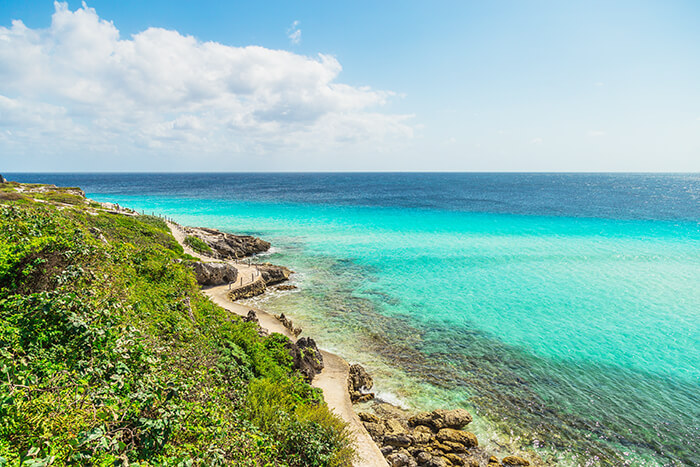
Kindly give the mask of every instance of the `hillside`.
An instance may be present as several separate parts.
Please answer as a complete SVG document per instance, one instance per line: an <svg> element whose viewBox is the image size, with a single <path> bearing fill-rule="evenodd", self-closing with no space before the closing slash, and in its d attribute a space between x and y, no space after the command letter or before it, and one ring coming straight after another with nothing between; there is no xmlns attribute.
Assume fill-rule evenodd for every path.
<svg viewBox="0 0 700 467"><path fill-rule="evenodd" d="M317 466L346 464L353 456L345 426L330 413L318 390L313 389L293 367L293 362L286 348L287 338L278 334L260 338L256 324L244 322L202 296L186 255L159 217L110 212L73 189L6 183L0 185L0 465L61 465L72 464L115 465L246 465Z"/></svg>

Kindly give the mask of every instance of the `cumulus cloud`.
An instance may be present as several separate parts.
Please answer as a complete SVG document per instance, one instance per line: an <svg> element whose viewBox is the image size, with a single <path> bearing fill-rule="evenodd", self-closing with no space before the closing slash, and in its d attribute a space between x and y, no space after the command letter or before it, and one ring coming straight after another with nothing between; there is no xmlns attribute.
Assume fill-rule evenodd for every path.
<svg viewBox="0 0 700 467"><path fill-rule="evenodd" d="M114 24L99 17L95 10L85 5L71 12L66 3L57 3L48 29L30 29L17 19L8 27L0 27L0 125L5 129L0 144L22 147L32 142L51 145L56 151L87 147L117 152L162 149L183 154L196 152L257 154L273 151L329 151L339 146L377 144L386 146L414 135L409 116L381 112L381 106L396 96L391 92L339 83L337 79L342 67L334 57L322 54L312 57L257 46L235 47L213 42L205 42L172 30L151 28L124 39Z"/></svg>
<svg viewBox="0 0 700 467"><path fill-rule="evenodd" d="M299 26L300 22L296 19L292 24L292 25L287 31L288 37L294 45L295 44L299 44L301 41L301 31L298 26Z"/></svg>

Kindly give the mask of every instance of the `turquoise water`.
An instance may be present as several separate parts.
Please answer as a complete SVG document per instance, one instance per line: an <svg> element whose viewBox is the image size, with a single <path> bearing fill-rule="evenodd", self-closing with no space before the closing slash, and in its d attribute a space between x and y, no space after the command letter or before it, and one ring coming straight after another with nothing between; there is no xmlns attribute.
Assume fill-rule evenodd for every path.
<svg viewBox="0 0 700 467"><path fill-rule="evenodd" d="M248 303L289 315L326 348L367 366L374 373L379 397L407 406L423 409L463 405L478 415L473 427L482 443L504 454L522 449L530 457L533 449L542 459L566 465L699 465L700 456L700 228L692 199L674 216L673 203L654 208L646 199L636 214L601 217L549 216L516 213L383 205L357 205L341 202L302 202L257 188L259 196L216 195L184 196L176 191L130 195L102 181L88 190L91 197L174 217L178 222L258 235L273 242L273 251L260 259L292 267L297 290L269 294ZM654 211L648 220L637 214ZM583 211L566 207L564 214Z"/></svg>

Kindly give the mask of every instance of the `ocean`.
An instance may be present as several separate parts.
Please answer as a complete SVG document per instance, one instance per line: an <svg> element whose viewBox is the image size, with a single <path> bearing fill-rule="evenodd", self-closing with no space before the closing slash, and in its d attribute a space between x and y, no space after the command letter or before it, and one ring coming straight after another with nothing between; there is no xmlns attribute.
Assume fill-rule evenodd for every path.
<svg viewBox="0 0 700 467"><path fill-rule="evenodd" d="M270 293L247 302L273 312L285 312L323 347L364 365L375 376L377 397L412 409L465 406L476 415L472 428L482 443L507 454L517 448L536 451L543 459L565 465L700 465L700 174L518 174L514 173L198 174L4 174L11 180L83 187L89 197L167 216L183 224L209 227L260 236L273 243L273 249L260 259L292 267L297 290Z"/></svg>

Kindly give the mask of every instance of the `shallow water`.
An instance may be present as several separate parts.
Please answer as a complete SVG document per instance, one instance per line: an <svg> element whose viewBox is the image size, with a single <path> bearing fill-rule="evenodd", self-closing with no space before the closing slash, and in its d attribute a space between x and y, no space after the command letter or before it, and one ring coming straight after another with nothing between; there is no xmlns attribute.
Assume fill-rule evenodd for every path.
<svg viewBox="0 0 700 467"><path fill-rule="evenodd" d="M11 179L82 186L91 197L174 217L179 222L259 235L273 242L275 250L264 259L290 266L299 289L250 301L290 315L324 346L366 366L377 376L379 394L402 404L422 408L461 404L478 413L475 432L492 444L512 441L567 464L700 465L700 176L694 175L409 174L85 175L15 174Z"/></svg>

